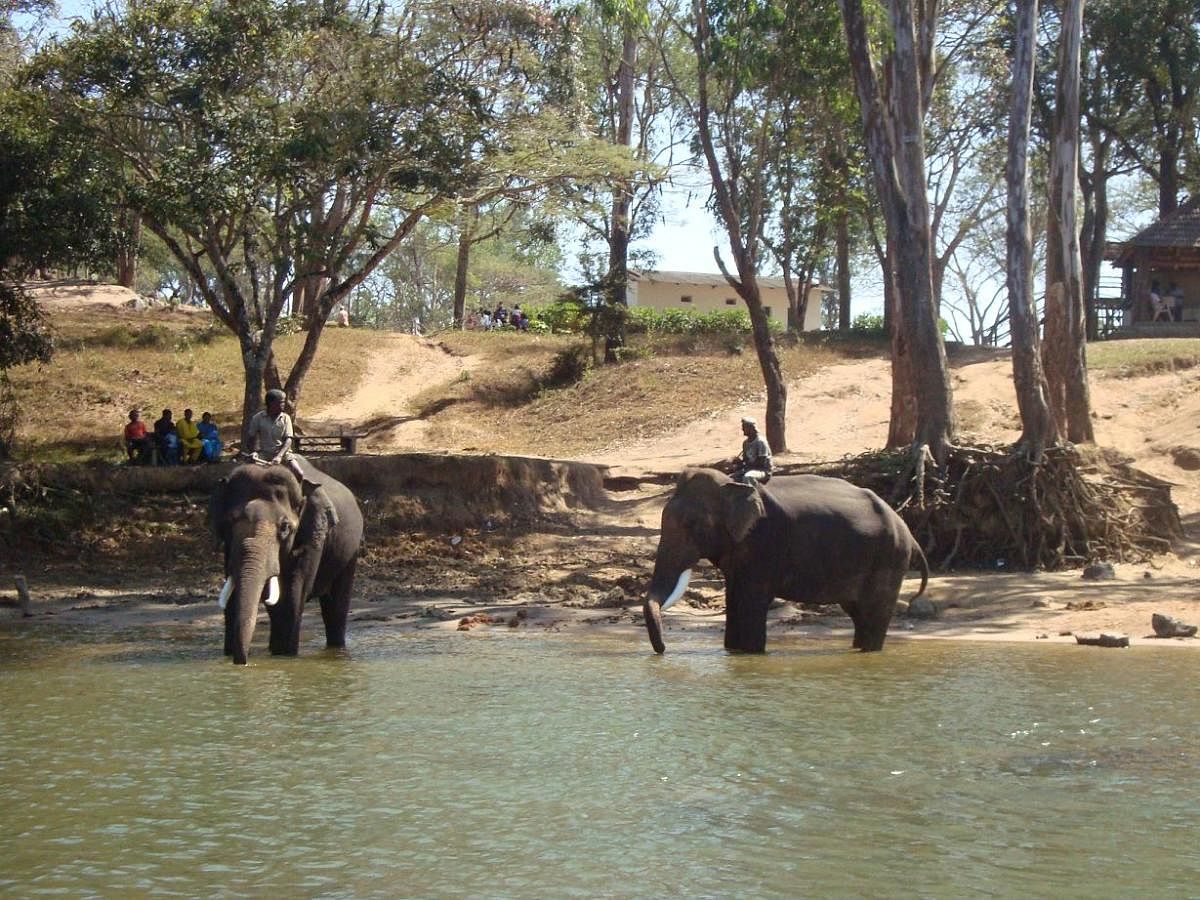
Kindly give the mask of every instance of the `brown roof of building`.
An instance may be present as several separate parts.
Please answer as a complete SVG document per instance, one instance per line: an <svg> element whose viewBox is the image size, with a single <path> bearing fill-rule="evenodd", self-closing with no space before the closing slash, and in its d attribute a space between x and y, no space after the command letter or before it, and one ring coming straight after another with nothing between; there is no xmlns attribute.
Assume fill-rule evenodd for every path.
<svg viewBox="0 0 1200 900"><path fill-rule="evenodd" d="M1200 250L1200 195L1182 204L1177 209L1151 224L1121 244L1115 260L1118 264L1127 260L1130 253L1134 248L1156 247Z"/></svg>

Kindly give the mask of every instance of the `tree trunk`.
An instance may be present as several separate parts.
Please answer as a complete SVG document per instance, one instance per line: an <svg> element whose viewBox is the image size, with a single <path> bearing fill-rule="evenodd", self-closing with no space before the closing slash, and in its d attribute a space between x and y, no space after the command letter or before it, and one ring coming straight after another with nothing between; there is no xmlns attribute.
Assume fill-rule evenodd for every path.
<svg viewBox="0 0 1200 900"><path fill-rule="evenodd" d="M457 329L462 329L465 321L465 303L469 262L474 229L474 223L478 221L478 209L474 207L464 218L464 222L460 232L457 254L453 299L453 326Z"/></svg>
<svg viewBox="0 0 1200 900"><path fill-rule="evenodd" d="M912 361L901 323L901 316L898 309L900 301L895 281L893 255L889 249L885 254L883 268L884 281L885 325L888 333L891 352L891 402L887 440L885 446L890 450L912 445L916 436L917 411L912 379Z"/></svg>
<svg viewBox="0 0 1200 900"><path fill-rule="evenodd" d="M765 420L766 439L773 453L787 452L785 409L786 411L787 389L774 340L769 327L769 322L761 301L761 295L756 275L751 274L749 278L743 280L741 293L749 311L752 324L752 332L758 359L763 376L767 397Z"/></svg>
<svg viewBox="0 0 1200 900"><path fill-rule="evenodd" d="M118 244L115 263L117 282L120 286L133 290L136 286L142 221L141 215L134 210L126 208L121 211Z"/></svg>
<svg viewBox="0 0 1200 900"><path fill-rule="evenodd" d="M1029 209L1028 151L1034 76L1038 0L1022 0L1018 3L1012 91L1008 137L1007 181L1008 199L1007 232L1007 273L1014 382L1022 425L1022 434L1018 444L1019 451L1036 461L1047 445L1056 442L1058 433L1046 396L1046 379L1041 365L1036 304L1033 291L1033 256Z"/></svg>
<svg viewBox="0 0 1200 900"><path fill-rule="evenodd" d="M1093 133L1092 148L1093 168L1089 187L1085 187L1084 216L1081 231L1082 273L1082 287L1086 316L1086 339L1093 342L1099 338L1098 316L1096 306L1099 279L1106 242L1109 211L1107 188L1109 174L1107 170L1108 158L1108 142L1098 134Z"/></svg>
<svg viewBox="0 0 1200 900"><path fill-rule="evenodd" d="M627 304L626 292L628 280L628 251L630 242L632 186L625 180L614 189L611 223L608 277L609 302L614 308L621 309ZM618 73L618 120L615 143L623 147L631 147L634 112L634 70L638 50L637 35L634 24L631 19L624 26L621 62ZM609 331L606 335L605 362L615 362L618 358L618 349L625 345L625 315L612 316Z"/></svg>
<svg viewBox="0 0 1200 900"><path fill-rule="evenodd" d="M264 396L264 373L269 352L265 356L261 352L261 348L253 346L248 340L242 339L242 355L245 380L243 402L243 416L241 425L242 447L248 446L250 436L249 431L250 418L262 407Z"/></svg>
<svg viewBox="0 0 1200 900"><path fill-rule="evenodd" d="M718 141L713 136L709 102L708 69L711 45L707 19L708 12L701 0L693 0L697 31L692 39L698 65L696 76L697 98L694 115L698 142L709 170L717 209L720 215L737 268L737 278L732 277L723 264L718 248L714 246L714 257L726 280L746 303L751 320L753 338L767 393L766 440L776 454L787 450L785 426L787 391L776 348L762 304L756 270L758 251L762 244L761 218L750 216L751 230L743 231L742 207L736 195L737 179L727 177L717 156ZM760 150L767 133L764 129L760 134Z"/></svg>
<svg viewBox="0 0 1200 900"><path fill-rule="evenodd" d="M283 387L293 419L299 414L299 400L304 382L313 362L326 321L326 315L317 315L306 334L305 341L300 353L291 370Z"/></svg>
<svg viewBox="0 0 1200 900"><path fill-rule="evenodd" d="M845 332L851 328L851 277L849 255L850 248L849 229L849 213L843 206L837 218L836 231L836 261L839 304L838 309L838 330Z"/></svg>
<svg viewBox="0 0 1200 900"><path fill-rule="evenodd" d="M1179 185L1178 170L1178 151L1174 141L1163 141L1161 145L1158 182L1159 190L1159 217L1161 218L1175 211L1178 206Z"/></svg>
<svg viewBox="0 0 1200 900"><path fill-rule="evenodd" d="M840 0L868 149L887 224L888 238L894 257L895 284L902 337L912 361L911 389L915 392L917 417L914 443L928 448L938 466L944 461L955 432L951 388L933 293L930 223L926 183L923 118L929 85L935 5L919 25L914 21L912 0L889 0L892 44L890 103L886 105L875 72L862 0Z"/></svg>
<svg viewBox="0 0 1200 900"><path fill-rule="evenodd" d="M1074 443L1094 441L1087 379L1085 326L1078 224L1076 218L1076 191L1078 182L1080 62L1083 0L1067 0L1063 9L1050 172L1050 200L1048 213L1045 340L1043 356L1051 408L1061 434Z"/></svg>

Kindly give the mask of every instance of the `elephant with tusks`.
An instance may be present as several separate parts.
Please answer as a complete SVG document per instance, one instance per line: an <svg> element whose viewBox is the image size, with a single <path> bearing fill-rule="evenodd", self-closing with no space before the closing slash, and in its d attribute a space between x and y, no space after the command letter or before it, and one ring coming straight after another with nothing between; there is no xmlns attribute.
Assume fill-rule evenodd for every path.
<svg viewBox="0 0 1200 900"><path fill-rule="evenodd" d="M918 596L925 591L929 571L925 556L903 519L871 491L839 479L811 475L777 476L764 485L742 485L715 469L689 468L680 475L675 491L663 511L661 533L649 590L642 610L653 650L664 653L662 613L683 595L695 563L706 558L721 570L726 584L725 648L733 651L764 652L767 613L773 597L802 602L839 604L854 623L853 647L863 651L881 651L906 572L915 564L922 572Z"/></svg>
<svg viewBox="0 0 1200 900"><path fill-rule="evenodd" d="M345 485L316 469L302 457L296 457L304 478L282 465L247 464L240 466L218 484L210 499L210 521L224 555L225 582L219 597L225 624L224 652L238 665L247 665L250 644L257 621L260 600L266 604L270 621L269 651L275 655L297 655L304 604L311 596L319 599L328 647L344 647L351 593L363 535L363 518L355 497Z"/></svg>

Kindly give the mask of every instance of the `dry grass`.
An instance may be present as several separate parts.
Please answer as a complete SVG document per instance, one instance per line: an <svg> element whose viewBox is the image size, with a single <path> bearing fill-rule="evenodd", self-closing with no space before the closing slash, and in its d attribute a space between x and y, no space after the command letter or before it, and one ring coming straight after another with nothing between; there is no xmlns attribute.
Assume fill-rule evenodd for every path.
<svg viewBox="0 0 1200 900"><path fill-rule="evenodd" d="M555 358L576 348L584 357L590 356L590 345L578 338L467 333L444 336L443 342L453 353L480 358L470 378L429 389L417 402L430 422L430 437L436 444L551 456L570 457L611 447L621 440L664 432L708 413L751 401L762 394L762 376L752 347L741 348L728 337L633 339L629 348L629 359L617 366L588 367L578 379L566 384L554 373L572 369ZM779 347L786 378L796 379L844 357L841 351L797 343Z"/></svg>
<svg viewBox="0 0 1200 900"><path fill-rule="evenodd" d="M212 412L230 441L240 422L244 379L237 341L228 332L210 326L211 317L197 312L137 311L107 307L59 312L51 318L59 348L49 365L20 367L11 373L22 412L17 451L22 458L52 461L122 458L120 436L130 408L141 407L152 422L163 408L171 408L179 418L184 408ZM328 329L303 391L303 404L315 409L351 395L363 373L370 350L381 337L373 332ZM303 335L288 335L275 343L282 371L286 372L301 350Z"/></svg>
<svg viewBox="0 0 1200 900"><path fill-rule="evenodd" d="M1200 365L1200 339L1188 338L1157 338L1153 339L1115 340L1088 345L1088 365L1091 372L1122 377L1132 377L1160 371L1175 371Z"/></svg>

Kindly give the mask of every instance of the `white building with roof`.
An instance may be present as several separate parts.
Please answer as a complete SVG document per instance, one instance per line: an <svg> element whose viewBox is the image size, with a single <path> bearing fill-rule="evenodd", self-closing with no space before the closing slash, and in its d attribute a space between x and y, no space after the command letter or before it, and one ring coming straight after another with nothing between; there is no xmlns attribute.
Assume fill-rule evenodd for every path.
<svg viewBox="0 0 1200 900"><path fill-rule="evenodd" d="M643 306L661 310L674 309L690 309L702 314L729 308L745 308L743 302L721 274L648 270L630 272L626 295L629 306ZM760 277L758 281L763 305L768 317L781 319L786 322L789 308L784 280L779 277ZM821 305L823 297L833 293L833 289L818 283L809 285L808 301L803 331L815 331L821 329Z"/></svg>

